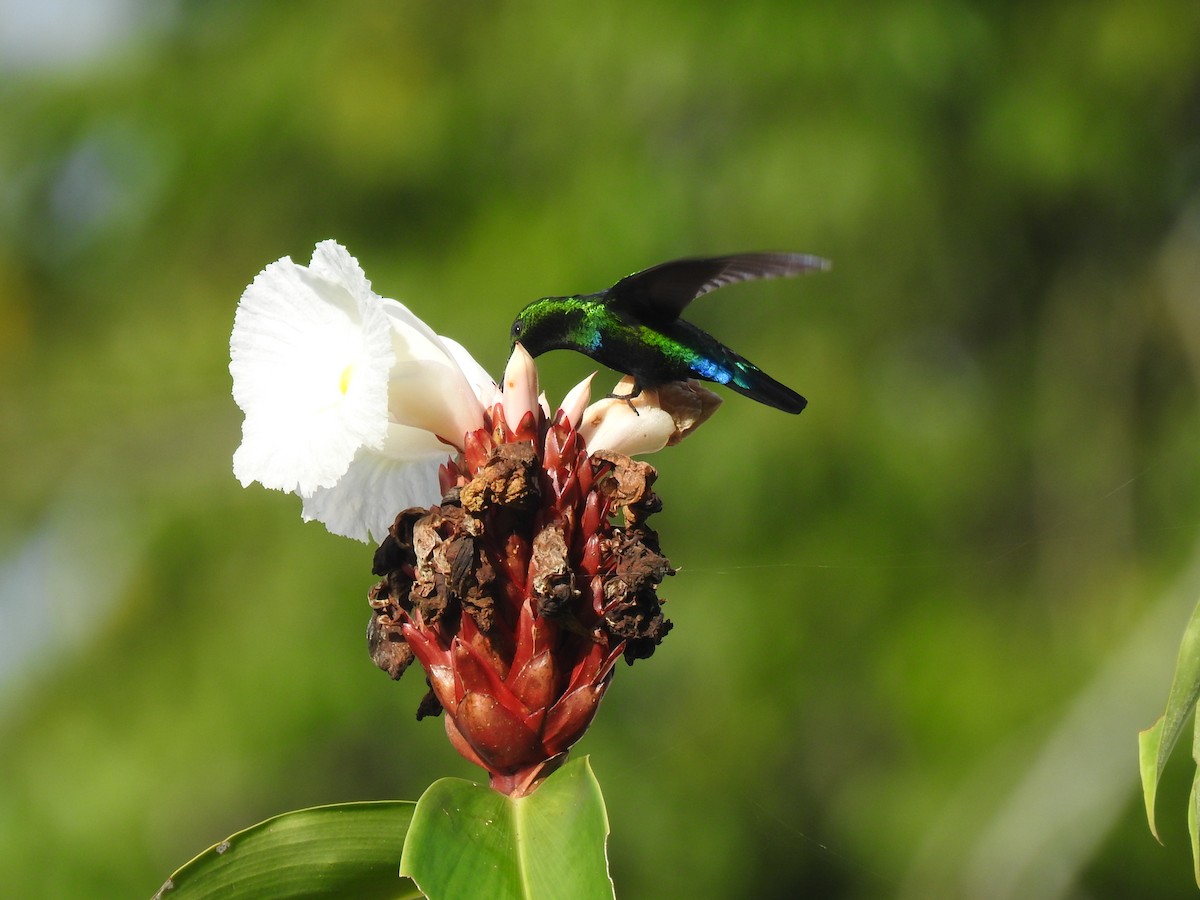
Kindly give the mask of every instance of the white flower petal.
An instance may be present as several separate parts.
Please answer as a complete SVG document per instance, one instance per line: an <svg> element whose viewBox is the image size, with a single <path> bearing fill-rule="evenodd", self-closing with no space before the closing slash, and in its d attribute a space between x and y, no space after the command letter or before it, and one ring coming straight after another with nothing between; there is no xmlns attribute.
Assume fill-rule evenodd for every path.
<svg viewBox="0 0 1200 900"><path fill-rule="evenodd" d="M659 407L656 392L647 388L631 400L614 397L606 397L590 405L584 412L578 430L583 437L589 451L610 450L630 456L657 451L665 447L676 430L676 423L671 414ZM617 384L617 388L626 387L625 391L614 390L614 393L627 394L632 390L632 379L627 377Z"/></svg>
<svg viewBox="0 0 1200 900"><path fill-rule="evenodd" d="M393 344L399 358L417 360L428 360L442 362L453 359L450 352L441 338L426 324L401 303L391 298L382 298L381 303L393 330Z"/></svg>
<svg viewBox="0 0 1200 900"><path fill-rule="evenodd" d="M574 428L578 429L584 412L590 401L591 385L596 373L594 372L569 391L559 408L567 417Z"/></svg>
<svg viewBox="0 0 1200 900"><path fill-rule="evenodd" d="M509 428L515 432L518 428L525 415L538 408L538 382L536 366L532 357L518 341L514 346L503 377L503 403L504 415Z"/></svg>
<svg viewBox="0 0 1200 900"><path fill-rule="evenodd" d="M438 467L450 458L451 449L423 430L393 424L388 430L388 437L381 450L361 449L346 472L334 486L316 491L304 500L302 514L305 521L318 520L332 533L364 541L380 542L399 513L410 507L427 507L439 502L441 495L438 480Z"/></svg>
<svg viewBox="0 0 1200 900"><path fill-rule="evenodd" d="M484 408L489 409L500 399L498 387L488 372L457 342L445 336L441 336L442 341L475 392L477 397Z"/></svg>
<svg viewBox="0 0 1200 900"><path fill-rule="evenodd" d="M665 447L675 430L674 422L668 414L657 408L637 416L622 401L608 398L601 401L586 413L580 431L590 452L609 450L629 456L655 452Z"/></svg>
<svg viewBox="0 0 1200 900"><path fill-rule="evenodd" d="M461 377L459 371L452 364L410 360L397 362L392 369L389 382L390 410L392 421L424 430L443 437L461 449L464 435L483 426L482 408L475 394Z"/></svg>
<svg viewBox="0 0 1200 900"><path fill-rule="evenodd" d="M315 248L308 267L310 272L326 280L343 286L356 297L376 296L372 290L371 285L356 258L351 255L345 247L333 240L326 240L318 243Z"/></svg>
<svg viewBox="0 0 1200 900"><path fill-rule="evenodd" d="M465 434L483 426L483 408L477 392L450 347L402 305L393 300L385 300L383 308L391 326L392 345L395 357L389 384L389 411L392 422L428 430L461 448ZM473 378L482 369L471 359ZM470 359L466 351L459 347L457 352Z"/></svg>
<svg viewBox="0 0 1200 900"><path fill-rule="evenodd" d="M234 399L246 414L242 443L234 457L234 473L244 486L257 479L263 486L305 494L336 483L361 446L381 446L386 435L388 374L394 360L390 331L377 296L372 293L354 259L337 243L324 242L313 256L322 271L340 278L337 282L286 257L266 267L243 294L238 308L230 344Z"/></svg>
<svg viewBox="0 0 1200 900"><path fill-rule="evenodd" d="M634 383L632 377L626 376L614 388L614 395L593 403L584 412L578 429L591 452L606 449L629 455L649 453L680 442L713 415L722 403L721 398L695 380L669 382L653 389L647 388L631 400L623 398L630 394Z"/></svg>

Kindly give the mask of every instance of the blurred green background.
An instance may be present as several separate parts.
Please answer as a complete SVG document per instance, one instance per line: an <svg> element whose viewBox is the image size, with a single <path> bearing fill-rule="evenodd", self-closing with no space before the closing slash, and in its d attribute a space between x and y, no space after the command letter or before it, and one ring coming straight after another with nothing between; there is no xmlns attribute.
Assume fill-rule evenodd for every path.
<svg viewBox="0 0 1200 900"><path fill-rule="evenodd" d="M1195 897L1183 818L1190 769L1180 759L1160 793L1165 849L1149 837L1137 789L1136 734L1162 711L1180 632L1200 591L1200 6L1193 0L997 3L914 0L859 5L707 2L499 3L0 0L0 885L12 897L148 897L177 865L230 832L285 809L353 799L413 798L440 775L480 776L448 746L439 721L414 722L420 675L393 684L369 662L364 639L372 549L300 523L298 498L236 484L229 467L242 419L230 396L227 341L239 293L265 264L334 236L356 254L379 293L399 299L499 374L513 312L535 296L601 289L628 272L676 256L758 249L798 249L834 259L830 274L733 288L697 303L691 317L811 400L797 419L735 397L691 440L658 456L662 543L681 573L663 587L676 628L653 659L620 672L580 752L590 754L609 803L611 868L620 897ZM541 369L552 398L592 369L583 357L553 353Z"/></svg>

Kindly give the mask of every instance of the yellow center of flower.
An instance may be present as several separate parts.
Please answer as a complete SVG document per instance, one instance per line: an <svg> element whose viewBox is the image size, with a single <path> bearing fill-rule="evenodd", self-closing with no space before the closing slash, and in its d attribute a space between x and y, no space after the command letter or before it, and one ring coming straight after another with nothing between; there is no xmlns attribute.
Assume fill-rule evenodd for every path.
<svg viewBox="0 0 1200 900"><path fill-rule="evenodd" d="M350 364L345 367L342 372L339 381L339 389L344 396L347 392L353 375L354 365Z"/></svg>

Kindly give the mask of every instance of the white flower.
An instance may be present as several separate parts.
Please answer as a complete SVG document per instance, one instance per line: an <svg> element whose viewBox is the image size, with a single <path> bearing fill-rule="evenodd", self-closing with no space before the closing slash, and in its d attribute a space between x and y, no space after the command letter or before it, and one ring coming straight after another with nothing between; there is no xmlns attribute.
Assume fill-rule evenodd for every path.
<svg viewBox="0 0 1200 900"><path fill-rule="evenodd" d="M268 266L245 291L238 306L230 347L234 398L245 414L242 443L234 455L234 472L244 487L253 481L302 496L304 518L321 520L331 532L364 540L381 539L398 512L410 506L427 506L439 500L437 469L461 446L465 434L482 426L484 405L495 403L497 387L461 345L439 336L401 304L375 294L356 260L335 241L319 243L307 268L286 257Z"/></svg>

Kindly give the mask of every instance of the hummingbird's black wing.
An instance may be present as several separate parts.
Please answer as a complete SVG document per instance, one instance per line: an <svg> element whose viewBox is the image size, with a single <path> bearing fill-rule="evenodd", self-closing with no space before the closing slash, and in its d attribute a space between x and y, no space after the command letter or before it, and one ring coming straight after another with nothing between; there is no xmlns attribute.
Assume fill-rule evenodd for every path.
<svg viewBox="0 0 1200 900"><path fill-rule="evenodd" d="M809 271L829 268L828 261L816 256L792 253L746 253L719 257L683 259L662 263L623 278L605 293L605 301L617 312L627 312L650 325L663 325L677 319L687 305L696 298L726 285L742 281L793 276Z"/></svg>

